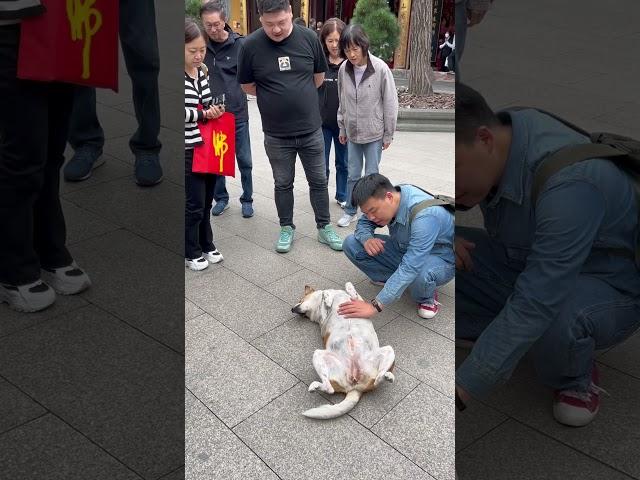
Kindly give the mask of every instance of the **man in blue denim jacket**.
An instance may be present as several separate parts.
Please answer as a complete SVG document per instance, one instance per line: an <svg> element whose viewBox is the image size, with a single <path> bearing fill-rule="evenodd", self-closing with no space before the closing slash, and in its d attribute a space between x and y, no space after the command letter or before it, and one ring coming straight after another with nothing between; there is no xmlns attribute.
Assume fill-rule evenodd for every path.
<svg viewBox="0 0 640 480"><path fill-rule="evenodd" d="M423 201L434 198L413 185L402 185L394 187L386 177L376 173L361 178L353 188L352 204L360 206L363 213L356 226L355 234L347 237L343 243L343 249L349 260L367 275L371 282L385 286L372 302L352 301L340 306L338 313L350 317L368 318L399 299L407 288L418 306L418 315L423 318L432 318L438 313L437 287L451 281L455 272L455 260L453 248L454 216L441 206L433 206L421 209L411 221L412 208ZM375 229L387 225L390 235L374 234Z"/></svg>
<svg viewBox="0 0 640 480"><path fill-rule="evenodd" d="M493 113L480 94L461 83L456 90L456 203L469 208L479 204L484 215L485 230L456 227L456 337L475 341L473 349L456 373L456 392L463 401L470 396L483 397L494 386L507 380L524 354L530 349L540 381L555 390L553 413L557 421L566 425L581 426L588 424L598 412L601 391L594 359L595 350L609 347L622 341L640 326L640 276L633 259L638 232L638 214L633 182L610 161L599 159L588 160L565 168L549 178L532 205L531 190L536 168L545 157L564 146L586 143L590 140L547 115L531 109Z"/></svg>

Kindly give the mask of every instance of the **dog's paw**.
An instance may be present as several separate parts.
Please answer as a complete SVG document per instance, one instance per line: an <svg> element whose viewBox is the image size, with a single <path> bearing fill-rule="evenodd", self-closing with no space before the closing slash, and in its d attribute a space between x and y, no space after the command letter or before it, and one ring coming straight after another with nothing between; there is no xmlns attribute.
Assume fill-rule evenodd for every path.
<svg viewBox="0 0 640 480"><path fill-rule="evenodd" d="M393 373L389 372L386 372L384 375L385 380L386 380L392 383L395 381L395 377Z"/></svg>
<svg viewBox="0 0 640 480"><path fill-rule="evenodd" d="M315 381L309 385L308 390L310 392L314 392L321 388L322 386L323 385L319 382Z"/></svg>
<svg viewBox="0 0 640 480"><path fill-rule="evenodd" d="M345 291L348 293L352 300L361 299L360 295L357 292L354 286L351 282L347 282L345 285Z"/></svg>

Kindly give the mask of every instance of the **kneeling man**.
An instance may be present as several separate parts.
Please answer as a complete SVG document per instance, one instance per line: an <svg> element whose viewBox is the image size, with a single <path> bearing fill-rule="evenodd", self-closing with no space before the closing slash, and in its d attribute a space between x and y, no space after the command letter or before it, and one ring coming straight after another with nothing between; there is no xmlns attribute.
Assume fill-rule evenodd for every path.
<svg viewBox="0 0 640 480"><path fill-rule="evenodd" d="M355 232L343 241L343 250L352 263L365 273L374 284L385 286L371 303L357 300L340 305L339 313L348 317L368 318L399 299L407 288L418 306L417 311L419 316L426 319L433 318L438 313L437 287L449 282L455 275L455 257L453 248L454 234L454 216L443 206L430 206L422 209L419 204L434 197L419 188L411 185L393 186L385 176L376 173L361 178L353 188L352 205L358 205L363 213L357 224ZM375 228L388 226L390 235L374 234Z"/></svg>

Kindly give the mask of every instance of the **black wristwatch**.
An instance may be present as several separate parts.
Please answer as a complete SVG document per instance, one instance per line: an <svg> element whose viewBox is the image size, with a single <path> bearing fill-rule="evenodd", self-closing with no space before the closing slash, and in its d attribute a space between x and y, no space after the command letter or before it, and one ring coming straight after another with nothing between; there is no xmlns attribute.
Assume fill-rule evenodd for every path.
<svg viewBox="0 0 640 480"><path fill-rule="evenodd" d="M374 298L371 302L371 303L378 312L382 312L382 309L379 304L376 298Z"/></svg>

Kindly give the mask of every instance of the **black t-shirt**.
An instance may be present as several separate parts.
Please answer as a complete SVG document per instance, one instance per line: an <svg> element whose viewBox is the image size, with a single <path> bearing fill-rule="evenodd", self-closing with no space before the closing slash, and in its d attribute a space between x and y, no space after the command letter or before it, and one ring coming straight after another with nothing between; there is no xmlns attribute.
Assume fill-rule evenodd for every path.
<svg viewBox="0 0 640 480"><path fill-rule="evenodd" d="M321 73L327 70L326 58L316 34L312 30L293 25L292 33L280 42L274 42L267 36L262 28L249 35L241 47L238 60L238 80L240 84L256 83L258 106L261 114L264 133L275 137L288 137L304 135L317 130L321 125L317 90L314 83L314 73Z"/></svg>

